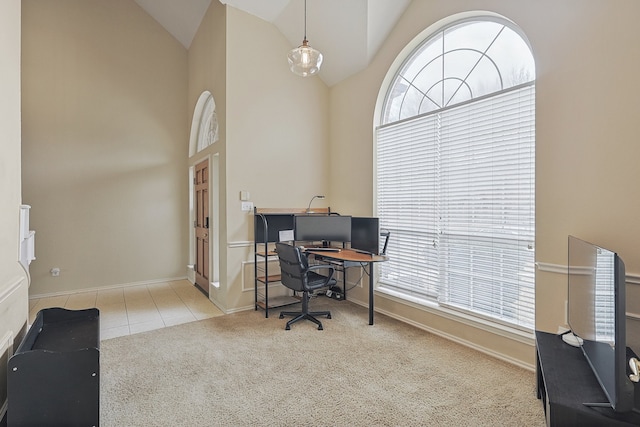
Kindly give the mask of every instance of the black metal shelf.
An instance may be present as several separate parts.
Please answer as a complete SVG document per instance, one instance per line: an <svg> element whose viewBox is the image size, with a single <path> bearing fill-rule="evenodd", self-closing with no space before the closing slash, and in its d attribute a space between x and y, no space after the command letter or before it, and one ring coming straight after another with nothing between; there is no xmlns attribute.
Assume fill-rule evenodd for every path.
<svg viewBox="0 0 640 427"><path fill-rule="evenodd" d="M292 304L300 301L295 295L280 297L269 297L269 291L270 285L279 283L280 279L279 271L270 273L269 263L277 255L273 247L279 240L280 231L294 229L294 219L296 215L307 215L307 209L301 208L277 208L273 209L265 208L254 208L254 298L255 310L261 309L265 310L265 317L269 317L269 309ZM314 214L325 215L331 214L330 208L314 209ZM258 292L260 283L264 285L263 293Z"/></svg>

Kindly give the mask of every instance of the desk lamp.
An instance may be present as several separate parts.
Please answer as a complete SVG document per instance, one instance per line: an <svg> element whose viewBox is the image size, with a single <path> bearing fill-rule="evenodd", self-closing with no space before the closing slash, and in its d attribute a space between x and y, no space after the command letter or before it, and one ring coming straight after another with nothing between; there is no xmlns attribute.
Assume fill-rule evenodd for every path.
<svg viewBox="0 0 640 427"><path fill-rule="evenodd" d="M309 203L308 207L306 211L307 214L311 214L315 213L311 210L311 205L314 199L318 198L319 199L325 199L325 196L323 195L315 195L317 196L313 196Z"/></svg>

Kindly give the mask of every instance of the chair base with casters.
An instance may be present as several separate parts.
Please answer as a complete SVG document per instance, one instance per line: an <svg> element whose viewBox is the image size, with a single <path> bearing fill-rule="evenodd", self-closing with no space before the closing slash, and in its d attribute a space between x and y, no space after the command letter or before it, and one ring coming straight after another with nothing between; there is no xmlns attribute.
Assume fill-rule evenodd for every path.
<svg viewBox="0 0 640 427"><path fill-rule="evenodd" d="M281 281L283 285L296 292L302 292L302 310L298 312L285 311L281 312L279 318L283 319L285 315L295 317L287 322L285 329L290 331L291 325L301 320L307 320L311 321L317 325L319 330L323 330L323 325L316 317L324 316L328 319L332 319L329 311L310 312L308 304L310 297L310 292L323 288L332 286L336 284L336 280L333 279L334 269L331 265L317 265L309 266L306 255L302 252L301 248L279 242L275 244L279 260L281 273ZM321 269L329 272L327 276L314 272Z"/></svg>
<svg viewBox="0 0 640 427"><path fill-rule="evenodd" d="M291 325L301 320L309 320L318 325L318 330L323 330L323 325L316 317L324 316L328 319L331 319L331 315L330 311L322 311L308 312L308 304L309 296L307 292L304 292L302 299L302 311L294 312L285 311L281 312L279 318L282 319L286 316L293 316L294 318L290 320L286 323L285 330L290 330Z"/></svg>

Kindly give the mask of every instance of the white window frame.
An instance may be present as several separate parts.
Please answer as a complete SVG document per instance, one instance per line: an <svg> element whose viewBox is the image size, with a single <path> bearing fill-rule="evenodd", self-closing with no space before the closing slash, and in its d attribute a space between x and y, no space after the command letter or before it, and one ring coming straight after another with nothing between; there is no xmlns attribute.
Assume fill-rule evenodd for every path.
<svg viewBox="0 0 640 427"><path fill-rule="evenodd" d="M480 95L422 113L416 108L416 116L397 115L395 123L385 123L390 94L399 78L397 73L387 82L387 92L376 131L376 208L382 227L391 231L391 242L388 249L391 261L380 265L379 288L411 301L423 300L470 315L526 331L534 330L534 289L535 181L535 76L526 82L503 86L497 91ZM504 127L501 120L493 120L492 131L501 126L506 135L492 139L489 145L506 144L504 149L483 149L481 140L470 142L479 157L507 154L515 166L523 168L523 179L505 181L502 190L473 193L466 187L494 185L481 177L486 165L478 166L480 174L468 181L457 177L452 181L446 178L452 168L443 163L442 156L465 156L465 168L473 169L477 162L468 156L471 146L460 146L446 153L455 137L446 136L453 126L457 132L459 123L449 126L452 120L472 122L479 111L501 108L498 103L511 103L509 111L520 110L523 114ZM482 17L458 21L440 29L424 39L425 44L434 36L464 23L489 20L505 26L525 39L513 24L503 19ZM463 197L452 202L445 199L443 187L449 183L461 186L455 190ZM387 171L380 162L395 162L402 169L405 161L408 165L404 175L397 170ZM503 221L519 222L519 210L526 210L526 217L516 230ZM385 139L396 130L400 133L394 136L401 145L395 146ZM475 197L481 202L463 209L459 205ZM407 65L423 44L407 55L402 67ZM462 246L452 243L459 230L463 234ZM518 190L506 186L523 186L524 200L519 200ZM495 115L500 119L509 117L503 109ZM487 237L481 230L485 227L494 227ZM488 254L492 255L478 262L470 259ZM462 271L451 266L461 261ZM431 176L423 173L430 164ZM505 206L496 206L508 197ZM495 292L488 290L494 286L501 289ZM499 298L505 298L500 304L493 304ZM426 182L434 187L425 191ZM504 250L495 250L505 242ZM473 283L482 278L481 285ZM504 257L504 262L495 259ZM489 106L497 100L496 106Z"/></svg>

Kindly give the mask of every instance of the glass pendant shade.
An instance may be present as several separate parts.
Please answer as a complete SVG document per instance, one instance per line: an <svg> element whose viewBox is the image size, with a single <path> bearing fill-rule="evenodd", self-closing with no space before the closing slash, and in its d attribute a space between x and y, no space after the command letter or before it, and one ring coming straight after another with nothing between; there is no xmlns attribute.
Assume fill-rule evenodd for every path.
<svg viewBox="0 0 640 427"><path fill-rule="evenodd" d="M305 77L314 75L319 72L323 59L323 55L318 51L308 45L308 42L305 37L302 45L291 50L288 55L288 60L291 71L297 75Z"/></svg>

